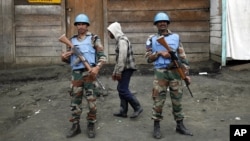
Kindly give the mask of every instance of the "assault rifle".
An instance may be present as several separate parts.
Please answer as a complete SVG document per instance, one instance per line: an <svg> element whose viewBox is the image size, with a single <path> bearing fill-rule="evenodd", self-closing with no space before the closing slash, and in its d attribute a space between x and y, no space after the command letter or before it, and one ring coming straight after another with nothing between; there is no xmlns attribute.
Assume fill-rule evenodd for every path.
<svg viewBox="0 0 250 141"><path fill-rule="evenodd" d="M87 69L89 72L91 69L91 67L87 61L84 56L82 56L78 49L74 47L70 40L64 35L66 34L61 35L58 39L59 41L65 44L71 48L72 48L73 53L80 59L83 64Z"/></svg>
<svg viewBox="0 0 250 141"><path fill-rule="evenodd" d="M189 87L190 84L185 74L182 69L179 65L178 62L178 58L175 53L175 52L171 50L171 49L167 43L164 38L164 36L160 36L157 40L159 43L165 47L171 56L171 59L176 67L178 72L183 80L185 81L186 87L187 87L189 91L191 96L193 97L193 95Z"/></svg>

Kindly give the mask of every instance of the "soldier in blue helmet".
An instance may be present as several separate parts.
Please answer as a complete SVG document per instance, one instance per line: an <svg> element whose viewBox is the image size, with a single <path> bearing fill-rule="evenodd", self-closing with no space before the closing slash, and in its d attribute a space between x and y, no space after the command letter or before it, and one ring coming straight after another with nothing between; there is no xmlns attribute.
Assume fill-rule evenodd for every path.
<svg viewBox="0 0 250 141"><path fill-rule="evenodd" d="M88 27L90 26L90 22L88 16L84 14L80 14L76 16L74 24L79 34L73 36L71 39L72 44L79 50L82 55L91 66L91 70L87 70L87 67L83 65L83 63L79 60L77 56L70 51L63 52L61 56L63 61L69 63L72 69L71 76L72 74L70 97L71 95L71 108L72 116L69 121L72 122L72 127L65 136L69 138L81 133L80 123L80 119L82 111L82 100L84 97L87 101L89 111L86 118L88 123L87 128L88 138L95 138L95 126L97 109L96 106L96 98L94 94L94 81L93 76L97 75L100 69L106 61L106 57L104 54L104 48L99 37L95 35L88 31Z"/></svg>
<svg viewBox="0 0 250 141"><path fill-rule="evenodd" d="M169 23L170 25L170 20L168 15L164 12L160 12L155 15L154 20L154 25L158 28L158 33L154 34L155 35L150 35L146 42L146 53L147 63L154 63L154 77L152 95L153 102L152 115L152 120L154 120L154 126L153 137L157 139L161 138L160 126L160 122L163 118L162 114L168 88L169 88L172 105L172 112L175 120L177 124L176 128L176 132L181 134L188 135L192 136L193 134L187 129L185 127L183 123L184 116L182 112L182 106L181 102L183 93L182 90L182 80L176 68L171 60L171 56L164 46L160 44L157 40L159 36L163 36L165 40L173 51L174 51L180 62L181 67L185 70L186 76L190 84L191 80L189 76L188 77L189 64L183 47L178 34L171 32L168 28Z"/></svg>

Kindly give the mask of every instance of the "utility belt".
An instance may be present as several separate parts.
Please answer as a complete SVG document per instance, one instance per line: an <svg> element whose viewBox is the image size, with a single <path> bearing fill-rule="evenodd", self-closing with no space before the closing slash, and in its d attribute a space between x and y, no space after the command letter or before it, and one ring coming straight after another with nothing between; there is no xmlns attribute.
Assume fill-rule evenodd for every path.
<svg viewBox="0 0 250 141"><path fill-rule="evenodd" d="M77 69L73 70L74 73L81 74L83 77L83 82L92 82L96 80L96 77L91 75L90 76L87 68L80 68L82 69Z"/></svg>
<svg viewBox="0 0 250 141"><path fill-rule="evenodd" d="M80 73L88 71L87 68L82 68L80 69L74 69L73 71L76 73ZM97 65L93 64L95 65L91 65L91 68L95 67Z"/></svg>
<svg viewBox="0 0 250 141"><path fill-rule="evenodd" d="M156 68L156 70L161 72L168 71L177 71L177 67L168 67L166 68Z"/></svg>
<svg viewBox="0 0 250 141"><path fill-rule="evenodd" d="M88 71L87 68L80 68L82 69L78 69L72 70L76 73L80 73Z"/></svg>

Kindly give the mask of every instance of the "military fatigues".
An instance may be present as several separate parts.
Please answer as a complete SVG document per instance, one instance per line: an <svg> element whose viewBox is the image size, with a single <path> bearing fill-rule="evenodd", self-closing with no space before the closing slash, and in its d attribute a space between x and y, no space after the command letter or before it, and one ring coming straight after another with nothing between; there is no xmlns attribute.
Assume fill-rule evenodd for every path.
<svg viewBox="0 0 250 141"><path fill-rule="evenodd" d="M160 56L155 60L146 59L149 63L154 62L154 79L153 84L152 97L154 102L152 110L152 119L156 121L159 121L163 119L162 113L162 109L164 105L166 98L167 90L169 87L171 101L172 103L172 111L175 120L181 120L185 117L182 113L182 107L181 103L182 97L182 83L181 78L177 70L174 66L171 61L171 58L164 58L161 56ZM182 65L183 66L188 67L188 65L183 47L179 40L179 36L176 34L172 34L169 30L169 34L165 36L164 37L165 40L178 57ZM146 42L147 56L153 55L157 52L162 51L166 51L166 50L161 44L156 41L159 36L158 34L154 34L156 35L151 35Z"/></svg>
<svg viewBox="0 0 250 141"><path fill-rule="evenodd" d="M72 72L71 89L72 87L71 100L71 104L72 118L69 120L72 122L76 121L77 123L80 119L80 118L82 111L82 99L83 97L87 100L88 104L89 111L87 117L88 122L96 122L96 98L93 91L94 87L93 80L89 79L88 76L88 72L83 69L84 70L73 70Z"/></svg>
<svg viewBox="0 0 250 141"><path fill-rule="evenodd" d="M70 119L71 122L79 122L82 111L82 98L84 98L87 100L89 111L86 118L87 118L88 122L93 123L97 122L96 121L96 114L97 110L96 105L96 98L93 91L94 87L95 87L93 82L96 80L92 78L88 75L88 72L84 65L83 65L81 61L78 61L76 56L72 54L70 62L72 69L71 91L70 96L71 94L71 106L72 116ZM103 52L103 47L100 40L97 36L92 34L88 32L85 38L81 40L82 41L77 40L77 36L73 36L71 39L72 44L79 48L80 51L92 67L97 65L98 61L106 61L106 57Z"/></svg>

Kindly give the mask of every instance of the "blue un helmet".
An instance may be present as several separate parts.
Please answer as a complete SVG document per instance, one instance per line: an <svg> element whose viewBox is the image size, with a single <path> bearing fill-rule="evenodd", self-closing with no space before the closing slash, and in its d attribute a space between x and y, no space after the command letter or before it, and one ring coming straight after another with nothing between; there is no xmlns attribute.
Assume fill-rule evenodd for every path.
<svg viewBox="0 0 250 141"><path fill-rule="evenodd" d="M74 24L76 26L77 23L86 23L89 27L90 24L88 16L84 14L80 14L76 16Z"/></svg>
<svg viewBox="0 0 250 141"><path fill-rule="evenodd" d="M157 22L162 21L166 21L169 25L170 21L169 17L166 13L162 12L160 12L156 14L154 18L154 24L155 26Z"/></svg>

